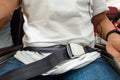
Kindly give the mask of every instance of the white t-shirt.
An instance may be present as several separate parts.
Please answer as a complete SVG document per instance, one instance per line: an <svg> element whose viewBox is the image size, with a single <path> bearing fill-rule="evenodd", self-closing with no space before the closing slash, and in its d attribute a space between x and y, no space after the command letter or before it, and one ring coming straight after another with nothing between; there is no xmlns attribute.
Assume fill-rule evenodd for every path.
<svg viewBox="0 0 120 80"><path fill-rule="evenodd" d="M37 47L38 46L40 47L45 46L49 46L57 44L65 44L68 42L75 42L80 43L84 45L90 45L92 48L94 44L94 35L93 26L91 23L91 18L96 15L107 10L109 10L108 9L105 3L105 0L23 0L23 9L25 21L24 26L25 36L24 34L23 42L25 46L33 46ZM99 57L100 57L99 53L95 52L93 52L89 54L85 54L83 58L83 56L75 59L72 59L58 65L52 70L46 73L45 75L48 74L58 74L63 73L69 70L79 68L84 66L92 62Z"/></svg>
<svg viewBox="0 0 120 80"><path fill-rule="evenodd" d="M53 45L56 43L63 43L63 44L74 39L78 39L80 43L85 44L90 44L95 41L94 40L93 26L91 23L91 17L102 12L107 10L107 7L105 3L105 0L33 0L29 1L27 0L23 0L23 7L26 19L24 20L26 21L24 25L25 37L24 35L23 41L26 47L27 46L48 46Z"/></svg>

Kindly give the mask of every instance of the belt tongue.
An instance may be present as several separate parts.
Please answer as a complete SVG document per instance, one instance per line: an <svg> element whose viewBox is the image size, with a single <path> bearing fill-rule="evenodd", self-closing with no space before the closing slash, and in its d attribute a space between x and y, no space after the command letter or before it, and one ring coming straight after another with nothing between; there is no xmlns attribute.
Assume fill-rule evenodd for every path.
<svg viewBox="0 0 120 80"><path fill-rule="evenodd" d="M74 58L79 57L84 54L85 54L85 51L83 46L77 43L70 43L67 45L68 55L71 57L69 58Z"/></svg>

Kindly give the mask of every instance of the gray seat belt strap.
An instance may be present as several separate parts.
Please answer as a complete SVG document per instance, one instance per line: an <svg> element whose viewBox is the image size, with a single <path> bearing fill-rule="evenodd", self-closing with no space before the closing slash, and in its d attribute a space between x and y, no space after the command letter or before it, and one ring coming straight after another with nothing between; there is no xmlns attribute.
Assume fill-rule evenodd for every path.
<svg viewBox="0 0 120 80"><path fill-rule="evenodd" d="M24 66L14 70L10 71L7 73L1 76L0 75L0 80L25 80L35 77L44 73L50 70L54 67L59 63L64 60L66 60L70 59L68 55L67 54L66 48L62 48L66 50L61 50L59 51L58 49L57 53L55 52L45 58L43 58L43 59L30 64Z"/></svg>
<svg viewBox="0 0 120 80"><path fill-rule="evenodd" d="M54 47L42 48L27 47L22 50L26 50L35 51L33 50L37 51L39 50L44 52L45 51L49 52L52 51L53 53L46 57L41 60L35 62L24 66L14 70L8 72L1 76L0 75L0 80L26 80L40 75L50 70L56 66L56 65L65 60L71 59L70 58L69 54L68 56L67 47L65 46L54 46L56 47L52 46ZM86 52L91 52L95 51L95 50L89 47L84 47L85 52L88 53Z"/></svg>

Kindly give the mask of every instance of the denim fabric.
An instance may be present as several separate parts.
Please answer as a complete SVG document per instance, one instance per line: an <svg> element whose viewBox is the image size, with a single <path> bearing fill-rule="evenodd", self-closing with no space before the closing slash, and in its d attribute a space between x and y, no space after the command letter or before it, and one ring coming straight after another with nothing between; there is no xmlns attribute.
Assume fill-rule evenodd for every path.
<svg viewBox="0 0 120 80"><path fill-rule="evenodd" d="M120 76L107 64L109 63L107 63L101 58L98 59L92 63L82 68L76 70L70 71L64 74L58 76L62 78L59 80L120 80Z"/></svg>
<svg viewBox="0 0 120 80"><path fill-rule="evenodd" d="M66 73L58 75L50 76L39 76L28 80L120 80L120 76L109 66L107 62L106 62L101 58L100 58L90 64L82 68L76 69L77 70L72 70ZM7 63L0 68L0 74L2 74L10 70L14 69L23 65L24 65L24 64L18 61L14 58L11 58Z"/></svg>
<svg viewBox="0 0 120 80"><path fill-rule="evenodd" d="M13 57L9 59L8 60L8 61L3 64L0 68L0 75L1 75L9 71L17 68L23 65L24 65L24 64L20 62L16 59Z"/></svg>

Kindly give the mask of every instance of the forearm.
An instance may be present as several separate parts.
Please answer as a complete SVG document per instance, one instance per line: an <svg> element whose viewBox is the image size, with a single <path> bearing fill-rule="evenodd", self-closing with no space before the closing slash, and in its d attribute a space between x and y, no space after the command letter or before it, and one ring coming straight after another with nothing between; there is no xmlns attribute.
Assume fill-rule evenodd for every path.
<svg viewBox="0 0 120 80"><path fill-rule="evenodd" d="M114 29L115 29L113 25L106 16L106 13L102 13L100 14L99 14L95 16L92 18L92 22L96 28L99 35L104 39L106 39L106 36L108 33L109 32ZM117 33L113 33L109 35L107 39L106 48L107 52L120 61L120 44L119 46L120 42L120 35Z"/></svg>
<svg viewBox="0 0 120 80"><path fill-rule="evenodd" d="M7 22L10 21L10 17L12 16L7 16L3 18L0 20L0 30L4 27Z"/></svg>
<svg viewBox="0 0 120 80"><path fill-rule="evenodd" d="M4 17L9 15L17 8L19 4L19 0L1 0L0 3L0 20L4 18Z"/></svg>
<svg viewBox="0 0 120 80"><path fill-rule="evenodd" d="M108 19L105 13L102 13L98 15L93 18L92 21L94 25L96 28L97 33L104 39L106 39L106 34L110 31L114 29L114 27L110 20Z"/></svg>

